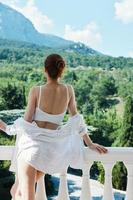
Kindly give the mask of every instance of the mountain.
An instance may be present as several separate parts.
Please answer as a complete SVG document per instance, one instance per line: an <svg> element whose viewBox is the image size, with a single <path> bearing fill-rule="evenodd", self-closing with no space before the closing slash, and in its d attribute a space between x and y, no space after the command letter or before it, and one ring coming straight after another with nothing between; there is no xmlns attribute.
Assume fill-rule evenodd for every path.
<svg viewBox="0 0 133 200"><path fill-rule="evenodd" d="M0 4L0 38L2 39L15 40L29 42L47 46L51 47L64 46L69 45L74 43L72 41L68 41L57 36L52 35L48 34L42 34L37 31L31 21L26 18L25 16L13 9L8 6L1 3Z"/></svg>
<svg viewBox="0 0 133 200"><path fill-rule="evenodd" d="M99 55L100 53L85 45L81 43L77 43L72 41L66 40L60 37L54 35L46 34L39 33L35 28L31 21L28 19L23 15L14 9L2 3L0 3L0 39L4 39L14 41L18 41L30 43L34 43L34 44L48 47L55 48L63 49L63 51L75 53L79 53L87 55Z"/></svg>
<svg viewBox="0 0 133 200"><path fill-rule="evenodd" d="M77 43L71 44L68 46L64 48L61 49L65 51L65 52L72 53L78 53L84 55L101 55L103 54L89 47L82 43L78 42Z"/></svg>

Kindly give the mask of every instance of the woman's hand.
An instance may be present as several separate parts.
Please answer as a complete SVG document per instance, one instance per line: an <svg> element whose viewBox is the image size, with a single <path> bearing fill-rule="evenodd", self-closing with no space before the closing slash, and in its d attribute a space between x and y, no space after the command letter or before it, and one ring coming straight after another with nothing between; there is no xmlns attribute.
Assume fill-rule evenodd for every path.
<svg viewBox="0 0 133 200"><path fill-rule="evenodd" d="M93 143L88 134L87 133L83 135L83 140L84 140L86 145L91 149L99 152L100 153L107 153L108 149L103 146L96 143Z"/></svg>
<svg viewBox="0 0 133 200"><path fill-rule="evenodd" d="M92 144L88 145L89 148L96 151L100 153L107 153L108 151L108 149L103 146L96 143L90 143Z"/></svg>
<svg viewBox="0 0 133 200"><path fill-rule="evenodd" d="M3 121L0 119L0 129L4 131L6 130L6 128L7 124Z"/></svg>

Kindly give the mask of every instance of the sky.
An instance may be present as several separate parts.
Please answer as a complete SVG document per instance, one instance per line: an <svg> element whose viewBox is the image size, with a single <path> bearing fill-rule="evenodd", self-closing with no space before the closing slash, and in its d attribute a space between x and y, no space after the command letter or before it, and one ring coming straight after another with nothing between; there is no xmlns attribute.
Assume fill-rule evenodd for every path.
<svg viewBox="0 0 133 200"><path fill-rule="evenodd" d="M84 43L90 47L103 53L114 56L118 56L133 57L133 0L0 0L0 2L4 3L14 8L23 14L29 19L31 20L35 27L39 32L44 33L53 34L62 37L66 39Z"/></svg>

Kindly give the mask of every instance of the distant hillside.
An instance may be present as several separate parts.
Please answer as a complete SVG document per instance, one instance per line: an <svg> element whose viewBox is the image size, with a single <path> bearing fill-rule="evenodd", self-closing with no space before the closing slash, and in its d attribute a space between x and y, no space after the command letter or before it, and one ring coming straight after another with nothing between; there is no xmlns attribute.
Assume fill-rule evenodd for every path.
<svg viewBox="0 0 133 200"><path fill-rule="evenodd" d="M62 47L62 50L69 53L79 53L80 54L89 56L90 54L90 56L95 55L101 55L103 54L91 48L86 46L85 44L78 42L79 43L70 44L70 45L66 47Z"/></svg>
<svg viewBox="0 0 133 200"><path fill-rule="evenodd" d="M89 49L93 52L89 53L87 49L82 52L82 50L86 47L82 45L84 44L77 43L76 45L70 45L70 46L66 48L62 47L58 48L52 48L45 46L41 46L39 45L26 42L21 42L6 40L0 39L0 68L1 66L5 66L12 65L10 66L16 65L20 68L20 65L25 65L29 64L35 67L42 66L44 61L44 58L49 54L54 53L58 53L62 55L65 59L67 61L67 65L74 68L79 66L90 67L99 67L103 69L104 70L108 69L112 70L115 68L120 68L120 69L128 67L133 68L133 58L117 57L117 58L96 53L91 49Z"/></svg>
<svg viewBox="0 0 133 200"><path fill-rule="evenodd" d="M81 43L76 43L72 41L69 41L57 36L48 34L43 34L38 32L35 28L31 21L28 19L23 15L17 11L4 4L0 3L0 38L3 39L19 41L20 41L37 44L38 45L43 46L43 45L48 47L55 48L63 48L63 50L71 52L75 52L88 55L93 55L100 54L100 53L85 45Z"/></svg>
<svg viewBox="0 0 133 200"><path fill-rule="evenodd" d="M47 46L41 45L41 46L37 44L32 43L23 41L10 40L6 39L1 39L0 37L0 49L7 49L5 48L9 49L13 49L17 48L19 49L23 48L27 49L29 48L34 50L34 49L38 50L37 49L39 50L44 49L53 49Z"/></svg>
<svg viewBox="0 0 133 200"><path fill-rule="evenodd" d="M60 46L65 46L74 43L74 42L66 40L56 36L47 34L42 34L37 31L31 21L26 18L25 16L13 9L8 6L1 3L0 4L0 38L5 39L21 41L29 42L34 43L41 45L51 46L55 47Z"/></svg>

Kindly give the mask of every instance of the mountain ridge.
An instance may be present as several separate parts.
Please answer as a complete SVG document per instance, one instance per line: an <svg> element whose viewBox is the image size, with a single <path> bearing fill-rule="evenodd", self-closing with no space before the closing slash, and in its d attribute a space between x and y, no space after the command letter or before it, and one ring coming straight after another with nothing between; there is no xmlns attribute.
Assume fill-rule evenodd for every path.
<svg viewBox="0 0 133 200"><path fill-rule="evenodd" d="M43 34L38 32L35 28L32 22L28 19L25 16L14 9L2 3L0 3L0 39L4 39L16 41L26 42L48 47L55 48L62 48L67 51L72 52L79 52L77 53L92 55L99 54L101 53L79 42L75 42L64 39L58 36L57 36L50 34Z"/></svg>
<svg viewBox="0 0 133 200"><path fill-rule="evenodd" d="M40 45L44 45L45 44L47 46L53 45L54 46L58 45L55 43L60 43L60 46L62 43L62 46L73 43L72 41L68 41L64 39L57 36L52 35L48 34L43 34L38 32L35 28L32 22L28 19L25 16L14 9L2 3L0 3L0 38L5 39L15 40L28 42L35 43Z"/></svg>

